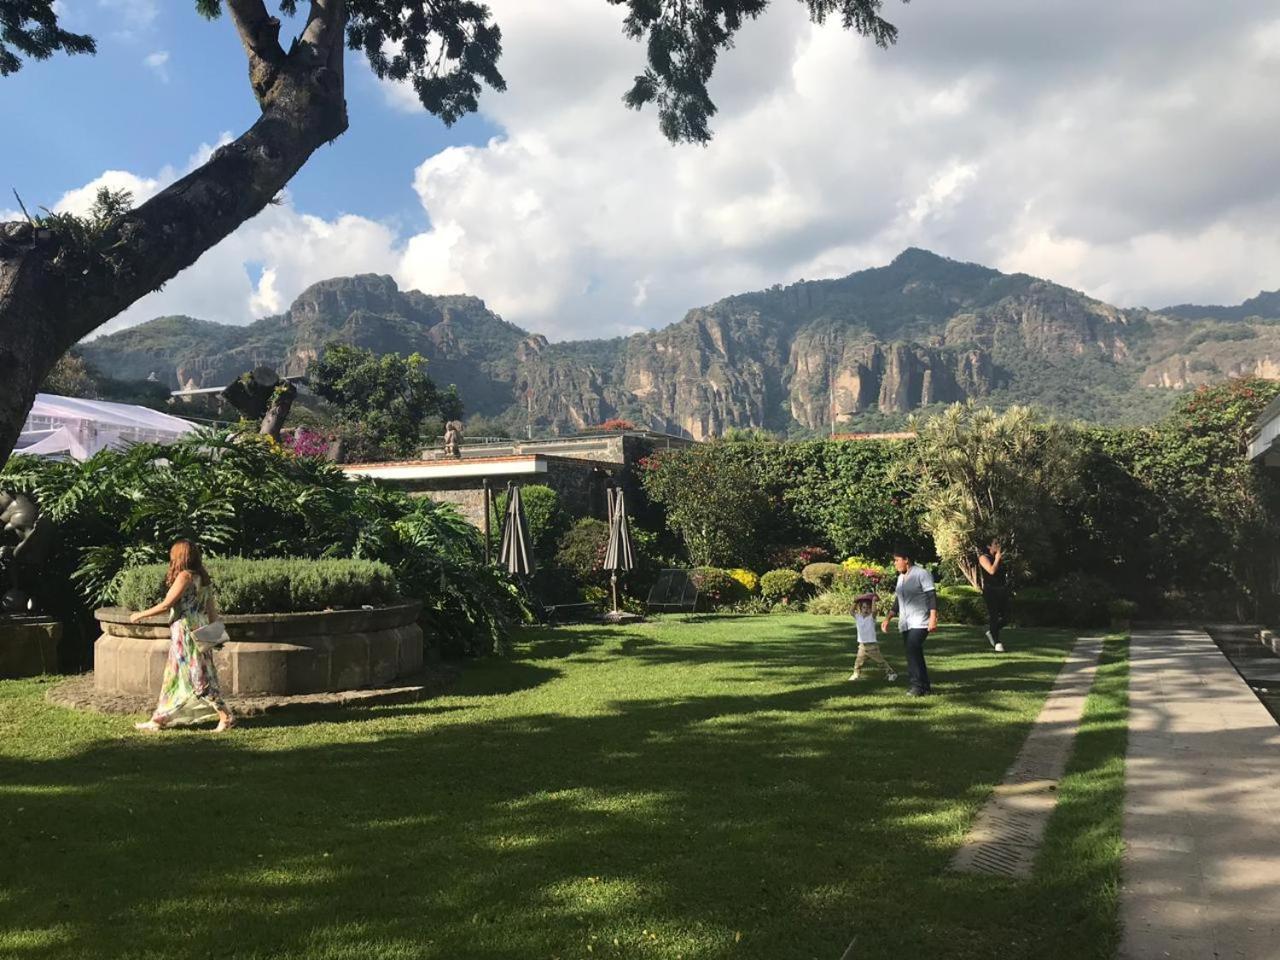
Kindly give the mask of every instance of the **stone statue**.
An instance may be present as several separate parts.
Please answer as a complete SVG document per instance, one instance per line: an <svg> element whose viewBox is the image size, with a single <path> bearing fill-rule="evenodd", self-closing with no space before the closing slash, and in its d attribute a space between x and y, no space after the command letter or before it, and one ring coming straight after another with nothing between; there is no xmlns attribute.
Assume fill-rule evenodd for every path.
<svg viewBox="0 0 1280 960"><path fill-rule="evenodd" d="M463 439L462 422L456 420L446 423L443 448L445 457L457 458L461 457L460 446Z"/></svg>
<svg viewBox="0 0 1280 960"><path fill-rule="evenodd" d="M41 562L46 554L52 535L50 523L41 519L37 505L27 496L0 491L0 590L0 614L19 615L33 611L33 600L19 586L19 567L32 567Z"/></svg>

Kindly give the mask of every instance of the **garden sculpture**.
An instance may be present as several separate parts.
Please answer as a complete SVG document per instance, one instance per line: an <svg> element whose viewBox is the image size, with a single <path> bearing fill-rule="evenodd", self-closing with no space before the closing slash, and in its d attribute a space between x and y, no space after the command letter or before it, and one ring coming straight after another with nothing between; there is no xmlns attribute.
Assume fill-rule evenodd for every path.
<svg viewBox="0 0 1280 960"><path fill-rule="evenodd" d="M443 448L445 457L457 458L461 457L460 446L463 439L462 422L456 420L446 423Z"/></svg>
<svg viewBox="0 0 1280 960"><path fill-rule="evenodd" d="M34 567L45 557L52 535L52 529L48 521L42 520L37 505L28 496L0 491L0 589L0 614L17 615L32 612L34 605L29 595L19 585L19 571L21 567Z"/></svg>

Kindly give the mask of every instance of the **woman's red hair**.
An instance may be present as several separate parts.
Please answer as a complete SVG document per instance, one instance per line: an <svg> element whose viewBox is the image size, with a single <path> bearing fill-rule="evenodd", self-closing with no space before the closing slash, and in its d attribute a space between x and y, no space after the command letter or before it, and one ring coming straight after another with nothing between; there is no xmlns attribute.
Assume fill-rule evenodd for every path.
<svg viewBox="0 0 1280 960"><path fill-rule="evenodd" d="M185 539L175 541L171 548L169 568L166 578L166 586L171 586L181 572L188 571L202 579L207 584L211 582L209 575L203 564L201 550L197 543Z"/></svg>

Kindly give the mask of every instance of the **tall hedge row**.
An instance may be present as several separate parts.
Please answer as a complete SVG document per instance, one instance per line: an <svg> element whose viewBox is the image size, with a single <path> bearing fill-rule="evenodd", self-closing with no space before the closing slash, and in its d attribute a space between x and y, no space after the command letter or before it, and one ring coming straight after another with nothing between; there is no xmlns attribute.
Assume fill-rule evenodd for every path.
<svg viewBox="0 0 1280 960"><path fill-rule="evenodd" d="M1082 466L1071 491L1052 504L1061 539L1054 559L1037 572L1038 584L1091 605L1118 595L1138 602L1146 615L1256 617L1275 609L1280 558L1280 476L1249 462L1245 454L1249 433L1263 407L1280 392L1280 382L1241 379L1190 394L1164 422L1145 428L1074 427L1071 435L1080 448ZM932 540L923 526L913 478L903 467L913 441L713 442L690 450L668 450L648 460L643 480L651 498L686 526L696 527L703 541L722 544L721 553L697 558L698 563L768 569L768 558L787 546L810 544L828 549L837 558L852 554L885 558L898 541L912 545L926 561L933 558ZM694 487L679 481L695 474L711 476L719 472L738 478L733 486L703 482ZM731 522L735 528L719 536L714 525Z"/></svg>

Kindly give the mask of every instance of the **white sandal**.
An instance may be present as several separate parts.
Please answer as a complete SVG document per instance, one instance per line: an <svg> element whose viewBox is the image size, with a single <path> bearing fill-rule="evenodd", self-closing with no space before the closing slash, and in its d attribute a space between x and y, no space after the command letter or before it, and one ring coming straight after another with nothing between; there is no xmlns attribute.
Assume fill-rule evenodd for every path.
<svg viewBox="0 0 1280 960"><path fill-rule="evenodd" d="M147 733L157 733L162 731L166 728L152 719L144 722L134 723L134 730Z"/></svg>

